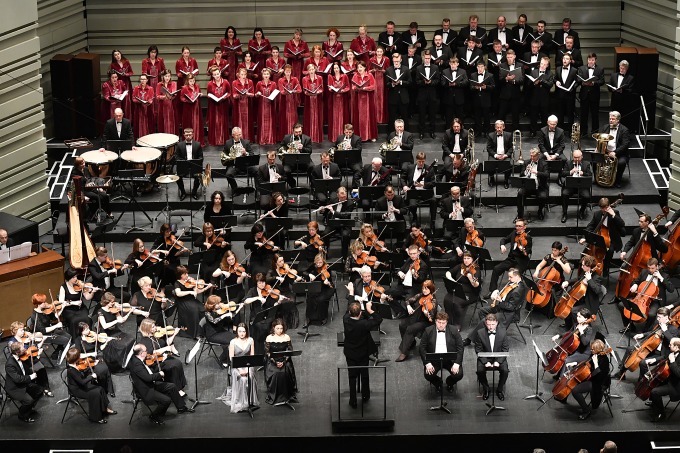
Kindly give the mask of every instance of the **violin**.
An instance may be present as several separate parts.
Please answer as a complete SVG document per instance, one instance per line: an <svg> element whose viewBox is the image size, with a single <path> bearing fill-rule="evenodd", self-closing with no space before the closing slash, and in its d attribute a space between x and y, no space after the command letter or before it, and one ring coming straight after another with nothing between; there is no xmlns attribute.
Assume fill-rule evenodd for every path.
<svg viewBox="0 0 680 453"><path fill-rule="evenodd" d="M281 268L277 268L277 272L280 276L284 276L295 280L299 278L298 271L292 268L286 264Z"/></svg>
<svg viewBox="0 0 680 453"><path fill-rule="evenodd" d="M273 241L269 240L263 235L261 241L257 242L255 242L255 244L268 250L273 250L278 247L276 247Z"/></svg>
<svg viewBox="0 0 680 453"><path fill-rule="evenodd" d="M670 376L671 372L668 359L663 359L646 373L641 378L636 384L635 389L635 395L642 400L645 401L649 399L653 389L663 384Z"/></svg>
<svg viewBox="0 0 680 453"><path fill-rule="evenodd" d="M188 327L181 327L177 328L173 326L168 326L164 328L157 327L154 333L154 337L159 338L161 338L165 336L171 336L175 334L176 332L181 331L186 331Z"/></svg>
<svg viewBox="0 0 680 453"><path fill-rule="evenodd" d="M355 259L355 260L359 266L367 265L371 267L375 266L377 264L382 265L380 264L385 264L377 260L377 257L370 255L368 251L363 250Z"/></svg>
<svg viewBox="0 0 680 453"><path fill-rule="evenodd" d="M412 232L411 235L414 240L414 244L418 246L419 248L424 250L429 244L429 240L425 237L424 233L420 232L421 233L415 234L415 236Z"/></svg>
<svg viewBox="0 0 680 453"><path fill-rule="evenodd" d="M159 258L155 255L151 254L151 252L145 249L145 251L140 253L139 258L140 260L145 261L149 260L149 261L153 263L157 263L159 262Z"/></svg>
<svg viewBox="0 0 680 453"><path fill-rule="evenodd" d="M381 298L382 295L385 294L385 289L383 286L379 286L378 282L371 280L368 284L364 284L364 291L368 294L378 298ZM386 295L388 300L392 300L392 296Z"/></svg>
<svg viewBox="0 0 680 453"><path fill-rule="evenodd" d="M20 360L23 361L31 360L38 357L40 353L40 351L38 347L34 345L32 345L27 348L26 347L24 351L19 357Z"/></svg>
<svg viewBox="0 0 680 453"><path fill-rule="evenodd" d="M105 343L109 341L114 339L113 337L109 337L108 334L101 332L103 333L96 334L95 332L91 331L81 339L90 344L97 342L98 343Z"/></svg>
<svg viewBox="0 0 680 453"><path fill-rule="evenodd" d="M413 270L413 276L416 278L418 278L418 273L420 270L421 266L420 262L421 260L419 259L417 259L410 265L409 270Z"/></svg>
<svg viewBox="0 0 680 453"><path fill-rule="evenodd" d="M231 313L235 312L238 308L240 304L238 304L232 301L231 301L227 303L220 303L215 307L214 312L218 314L219 315L223 315L227 313Z"/></svg>
<svg viewBox="0 0 680 453"><path fill-rule="evenodd" d="M154 299L155 301L162 302L167 302L168 300L165 296L164 292L163 291L159 291L154 288L150 288L148 292L143 295L148 299Z"/></svg>
<svg viewBox="0 0 680 453"><path fill-rule="evenodd" d="M325 244L322 238L317 234L310 238L310 244L320 251L324 249L325 245Z"/></svg>
<svg viewBox="0 0 680 453"><path fill-rule="evenodd" d="M473 282L477 282L478 280L475 276L477 272L477 264L476 266L477 259L476 259L469 265L471 266L466 266L465 264L461 264L461 276L455 281L458 282L463 276L467 276L468 273L471 274L473 278L472 277Z"/></svg>
<svg viewBox="0 0 680 453"><path fill-rule="evenodd" d="M316 277L317 278L321 277L321 280L330 280L331 276L331 274L327 264L324 264L321 268L317 268L318 273Z"/></svg>
<svg viewBox="0 0 680 453"><path fill-rule="evenodd" d="M95 287L90 283L85 283L79 280L77 280L72 286L74 290L74 291L78 292L86 290L90 292L102 291L102 288Z"/></svg>
<svg viewBox="0 0 680 453"><path fill-rule="evenodd" d="M125 314L130 312L136 309L137 308L128 303L123 303L121 304L115 304L107 310L111 313L116 314L121 313Z"/></svg>
<svg viewBox="0 0 680 453"><path fill-rule="evenodd" d="M434 297L434 293L428 294L430 295L420 297L419 301L418 301L422 311L428 318L430 320L432 320L432 314L436 306L436 303Z"/></svg>
<svg viewBox="0 0 680 453"><path fill-rule="evenodd" d="M114 269L119 270L123 269L125 265L119 260L114 261L111 257L107 256L105 260L102 264L103 269L109 270Z"/></svg>
<svg viewBox="0 0 680 453"><path fill-rule="evenodd" d="M385 246L385 242L383 241L379 241L375 234L376 233L370 233L370 234L366 236L365 243L364 245L367 247L379 249L377 250L381 251L388 251L386 247Z"/></svg>
<svg viewBox="0 0 680 453"><path fill-rule="evenodd" d="M164 354L148 353L144 360L147 366L151 366L157 363L159 364L164 361L165 361L166 357Z"/></svg>
<svg viewBox="0 0 680 453"><path fill-rule="evenodd" d="M232 266L229 266L227 270L228 273L234 274L238 277L245 275L246 277L250 277L250 276L246 271L244 267L242 266L237 262Z"/></svg>
<svg viewBox="0 0 680 453"><path fill-rule="evenodd" d="M96 365L96 360L92 357L88 357L86 358L82 358L78 359L75 366L80 371L84 371L88 369L90 369Z"/></svg>
<svg viewBox="0 0 680 453"><path fill-rule="evenodd" d="M286 296L282 296L280 290L274 288L273 289L271 285L265 285L265 287L259 292L261 292L261 296L265 298L271 297L272 299L277 300L280 298L286 298Z"/></svg>
<svg viewBox="0 0 680 453"><path fill-rule="evenodd" d="M47 315L60 311L64 305L62 301L54 301L50 303L48 303L48 306L43 309L42 308L42 313Z"/></svg>
<svg viewBox="0 0 680 453"><path fill-rule="evenodd" d="M197 279L199 280L194 279L191 277L187 278L184 282L180 282L184 285L184 287L188 289L192 289L196 288L199 290L203 290L204 288L208 288L214 285L211 283L207 283L202 279Z"/></svg>
<svg viewBox="0 0 680 453"><path fill-rule="evenodd" d="M522 233L517 234L514 239L515 244L517 245L517 249L518 249L525 255L527 255L526 246L527 248L528 242L527 234L526 232L522 232Z"/></svg>
<svg viewBox="0 0 680 453"><path fill-rule="evenodd" d="M544 267L539 273L538 292L531 290L528 291L526 297L526 301L532 304L536 307L541 308L547 305L550 300L553 286L560 283L560 271L555 267L556 262L562 258L569 249L565 246L549 266Z"/></svg>
<svg viewBox="0 0 680 453"><path fill-rule="evenodd" d="M552 392L554 398L561 401L567 398L575 386L582 382L587 381L591 378L591 369L590 358L569 370L567 370L554 386Z"/></svg>
<svg viewBox="0 0 680 453"><path fill-rule="evenodd" d="M571 312L575 304L584 296L587 291L587 284L585 280L585 274L577 280L569 291L566 291L555 306L554 311L555 316L564 319L571 314ZM594 275L601 267L599 263L591 270Z"/></svg>
<svg viewBox="0 0 680 453"><path fill-rule="evenodd" d="M480 236L480 232L475 229L471 230L473 231L468 231L466 235L466 242L471 245L475 247L483 247L484 243L484 241Z"/></svg>

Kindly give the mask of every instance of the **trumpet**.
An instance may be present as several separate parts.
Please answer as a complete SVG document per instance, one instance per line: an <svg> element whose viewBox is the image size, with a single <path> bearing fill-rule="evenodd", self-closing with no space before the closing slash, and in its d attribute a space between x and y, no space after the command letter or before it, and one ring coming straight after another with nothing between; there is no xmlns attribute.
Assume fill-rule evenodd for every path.
<svg viewBox="0 0 680 453"><path fill-rule="evenodd" d="M281 160L284 154L298 154L300 153L296 146L295 141L292 141L288 143L286 147L283 146L279 147L278 152L277 150L277 155Z"/></svg>
<svg viewBox="0 0 680 453"><path fill-rule="evenodd" d="M466 148L464 152L464 160L468 163L472 163L474 160L474 153L475 131L471 127L468 131L468 142Z"/></svg>
<svg viewBox="0 0 680 453"><path fill-rule="evenodd" d="M573 151L576 149L580 150L581 149L580 138L580 123L577 122L572 125L571 138L571 150Z"/></svg>
<svg viewBox="0 0 680 453"><path fill-rule="evenodd" d="M513 149L513 154L518 156L516 163L522 165L524 162L522 155L522 135L520 130L514 130L513 133L512 143Z"/></svg>

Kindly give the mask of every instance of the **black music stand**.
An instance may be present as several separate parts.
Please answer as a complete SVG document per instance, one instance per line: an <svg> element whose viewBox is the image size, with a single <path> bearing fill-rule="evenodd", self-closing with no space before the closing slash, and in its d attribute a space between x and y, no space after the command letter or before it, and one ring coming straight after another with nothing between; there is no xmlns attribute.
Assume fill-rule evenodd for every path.
<svg viewBox="0 0 680 453"><path fill-rule="evenodd" d="M391 151L386 151L384 164L393 167L397 167L398 175L398 190L401 190L402 185L401 183L401 179L403 164L414 164L413 150L393 150Z"/></svg>
<svg viewBox="0 0 680 453"><path fill-rule="evenodd" d="M295 350L291 351L289 350L285 350L287 351L272 352L271 355L272 358L284 357L288 357L290 361L294 356L300 356L303 352L300 350ZM282 405L287 407L294 411L296 410L291 404L291 399L283 403L277 405Z"/></svg>
<svg viewBox="0 0 680 453"><path fill-rule="evenodd" d="M564 164L564 161L560 159L553 160L545 160L548 171L548 179L551 174L556 173L558 176L558 185L562 186L561 185L560 178L560 174Z"/></svg>
<svg viewBox="0 0 680 453"><path fill-rule="evenodd" d="M311 153L286 153L281 157L282 165L290 167L295 173L296 179L296 186L299 187L299 176L301 172L306 174L312 162L311 157ZM305 170L300 170L301 165Z"/></svg>
<svg viewBox="0 0 680 453"><path fill-rule="evenodd" d="M535 354L537 358L536 363L536 371L535 390L533 394L528 396L524 397L524 400L537 399L544 404L546 402L542 397L543 392L539 392L539 383L540 365L547 366L547 360L544 353L540 350L536 344L535 339L532 338L532 342Z"/></svg>
<svg viewBox="0 0 680 453"><path fill-rule="evenodd" d="M584 229L583 231L583 235L587 244L591 244L595 246L604 250L608 250L607 249L604 238L602 236ZM604 277L604 269L602 269L602 274ZM608 279L608 274L607 277Z"/></svg>
<svg viewBox="0 0 680 453"><path fill-rule="evenodd" d="M197 406L201 404L212 404L208 401L204 401L200 400L199 395L197 367L198 361L200 360L200 354L205 340L201 340L199 339L193 348L186 353L185 363L187 365L193 361L194 365L195 387L195 399L188 398L190 401L194 401L191 407L192 411ZM163 311L163 319L165 324L165 314ZM199 358L194 360L197 354Z"/></svg>
<svg viewBox="0 0 680 453"><path fill-rule="evenodd" d="M131 150L134 145L133 141L131 140L107 140L105 144L105 149L114 152L118 153L119 160L115 162L120 162L120 156L122 152L127 150Z"/></svg>
<svg viewBox="0 0 680 453"><path fill-rule="evenodd" d="M519 327L528 329L531 335L533 335L533 329L542 327L539 325L532 325L532 314L535 306L532 303L530 308L526 317ZM538 294L543 295L540 291L535 281L528 277L522 276L524 282L528 289L527 291L533 291ZM528 326L524 325L528 318L529 324Z"/></svg>
<svg viewBox="0 0 680 453"><path fill-rule="evenodd" d="M581 208L580 203L580 194L581 190L586 188L591 189L592 187L592 176L568 176L565 180L565 187L569 189L576 189L577 193L577 215L576 228L579 229L579 223L580 217L578 214Z"/></svg>
<svg viewBox="0 0 680 453"><path fill-rule="evenodd" d="M385 187L381 185L377 185L373 186L360 186L358 190L359 194L359 198L362 202L364 201L368 201L370 206L369 210L372 212L373 211L375 202L384 194ZM359 203L359 207L363 207L363 203Z"/></svg>
<svg viewBox="0 0 680 453"><path fill-rule="evenodd" d="M338 230L346 228L352 229L356 223L356 220L352 219L340 219L334 218L328 220L328 224L327 226L328 230Z"/></svg>
<svg viewBox="0 0 680 453"><path fill-rule="evenodd" d="M199 183L198 177L203 171L203 159L179 160L176 160L176 167L178 176L183 180L188 175L192 180L191 193L197 192ZM189 206L190 226L191 236L193 241L193 231L196 230L200 231L200 229L193 224L193 195L189 200Z"/></svg>
<svg viewBox="0 0 680 453"><path fill-rule="evenodd" d="M591 168L594 173L595 171L594 164L602 164L605 162L605 158L604 154L598 152L582 151L583 160L591 162Z"/></svg>
<svg viewBox="0 0 680 453"><path fill-rule="evenodd" d="M403 240L406 230L406 224L405 220L398 221L393 222L385 221L378 221L378 229L382 234L382 238L389 237L390 241L390 248L394 251L394 240Z"/></svg>
<svg viewBox="0 0 680 453"><path fill-rule="evenodd" d="M450 219L444 219L443 226L445 231L452 231L452 238L458 238L460 231L464 226L464 220Z"/></svg>
<svg viewBox="0 0 680 453"><path fill-rule="evenodd" d="M253 416L253 411L259 409L259 406L252 405L251 377L250 368L260 367L264 365L265 361L265 356L262 354L255 354L257 355L236 356L232 357L232 369L237 368L248 368L247 390L248 396L248 408L246 409L252 420Z"/></svg>
<svg viewBox="0 0 680 453"><path fill-rule="evenodd" d="M513 188L522 189L523 191L523 195L521 200L521 204L522 212L524 212L524 218L527 223L530 223L530 219L529 219L525 209L525 200L529 190L534 191L537 189L537 179L529 178L530 177L510 176L510 183Z"/></svg>
<svg viewBox="0 0 680 453"><path fill-rule="evenodd" d="M380 262L388 265L392 270L400 268L403 264L405 260L404 255L400 252L395 251L393 252L384 252L376 251L375 255ZM389 285L391 282L391 276L392 275L388 274L386 279L383 281L384 285Z"/></svg>
<svg viewBox="0 0 680 453"><path fill-rule="evenodd" d="M484 269L485 262L491 260L491 256L489 250L483 247L476 247L468 244L464 246L469 251L474 259L477 259L481 269Z"/></svg>
<svg viewBox="0 0 680 453"><path fill-rule="evenodd" d="M254 155L239 156L234 159L234 166L239 173L245 173L248 185L250 185L250 178L251 174L250 167L256 167L259 165L261 154L252 154Z"/></svg>
<svg viewBox="0 0 680 453"><path fill-rule="evenodd" d="M620 342L629 330L633 322L632 319L634 314L635 315L646 321L647 317L641 311L637 305L630 300L626 298L620 298L624 308L628 310L630 315L625 318L628 322L625 327L620 338L617 342L617 348L622 349L628 349L630 346L631 337L628 335L627 347L618 346Z"/></svg>
<svg viewBox="0 0 680 453"><path fill-rule="evenodd" d="M495 375L497 370L499 370L499 367L492 366L485 368L485 371L492 370L492 400L491 404L487 403L486 404L489 409L487 410L486 415L488 415L495 410L507 410L503 407L495 405L495 393L494 389L495 385ZM509 357L509 352L479 352L477 357L496 359L501 358L505 358Z"/></svg>
<svg viewBox="0 0 680 453"><path fill-rule="evenodd" d="M237 219L239 218L235 215L226 215L224 216L211 216L211 222L215 229L220 229L225 228L230 229L233 227L237 226L238 222Z"/></svg>
<svg viewBox="0 0 680 453"><path fill-rule="evenodd" d="M128 203L121 211L119 216L113 224L117 225L123 215L128 211L128 207L132 207L131 212L133 220L133 226L126 231L126 235L133 231L147 231L143 228L136 226L136 210L141 211L152 225L153 221L143 207L138 202L135 195L134 180L138 178L143 179L145 176L145 169L131 169L129 170L119 170L118 177L122 179L129 179L132 183L132 190L130 196L122 195L118 198L126 199Z"/></svg>
<svg viewBox="0 0 680 453"><path fill-rule="evenodd" d="M442 198L450 195L450 190L452 186L457 186L461 188L461 195L465 189L462 183L450 182L435 182L435 192L438 198Z"/></svg>
<svg viewBox="0 0 680 453"><path fill-rule="evenodd" d="M287 240L287 231L293 228L293 219L290 217L266 217L260 220L263 224L266 232L274 232L279 231L279 235L283 234L283 240ZM268 240L272 240L271 236Z"/></svg>
<svg viewBox="0 0 680 453"><path fill-rule="evenodd" d="M385 303L378 301L374 301L376 302L372 302L372 307L373 311L378 313L383 320L388 320L392 319L392 309L390 303ZM373 366L377 366L381 363L391 362L387 359L380 359L379 357L381 341L380 340L380 334L385 335L387 334L379 326L377 329L377 338L374 338L374 342L377 346L377 350L375 354L375 359L369 356L369 360L373 361Z"/></svg>
<svg viewBox="0 0 680 453"><path fill-rule="evenodd" d="M458 298L462 300L466 300L466 296L462 285L460 282L461 279L466 277L460 274L455 275L451 276L459 280L451 280L445 276L443 279L446 290Z"/></svg>
<svg viewBox="0 0 680 453"><path fill-rule="evenodd" d="M488 160L483 162L483 172L493 176L495 183L494 182L495 190L495 199L497 204L498 196L498 182L496 178L497 174L504 174L504 178L507 178L512 169L512 162L508 159L503 160ZM499 204L493 205L486 205L489 207L495 207L496 212L499 213ZM480 188L481 191L481 185Z"/></svg>
<svg viewBox="0 0 680 453"><path fill-rule="evenodd" d="M305 294L305 303L308 304L309 302L309 295L316 296L321 294L323 282L319 281L313 281L311 282L297 282L293 283L292 288L293 292L297 295L295 296ZM309 333L309 323L305 323L304 332L296 332L304 337L303 343L305 343L309 337L315 336L319 336L319 333Z"/></svg>
<svg viewBox="0 0 680 453"><path fill-rule="evenodd" d="M426 353L426 360L428 363L439 362L440 368L440 376L441 384L439 389L440 397L440 406L432 406L428 409L431 411L435 411L439 410L451 414L451 411L446 407L448 403L444 401L443 396L444 381L443 376L443 362L446 360L455 361L457 357L457 352L448 352L444 353Z"/></svg>
<svg viewBox="0 0 680 453"><path fill-rule="evenodd" d="M336 149L334 152L333 161L339 166L341 170L347 170L346 174L345 172L346 186L349 183L347 177L350 173L348 172L354 172L354 166L357 164L362 167L363 165L361 153L360 149L342 150Z"/></svg>
<svg viewBox="0 0 680 453"><path fill-rule="evenodd" d="M328 179L313 179L314 195L315 197L317 193L322 193L326 195L328 201L329 199L330 201L331 193L337 191L341 184L341 178L332 178Z"/></svg>
<svg viewBox="0 0 680 453"><path fill-rule="evenodd" d="M409 201L413 199L418 201L417 202L418 218L420 218L420 209L423 205L424 202L429 202L430 211L430 215L431 219L434 218L433 213L433 207L435 196L434 189L413 189L406 192L406 201Z"/></svg>

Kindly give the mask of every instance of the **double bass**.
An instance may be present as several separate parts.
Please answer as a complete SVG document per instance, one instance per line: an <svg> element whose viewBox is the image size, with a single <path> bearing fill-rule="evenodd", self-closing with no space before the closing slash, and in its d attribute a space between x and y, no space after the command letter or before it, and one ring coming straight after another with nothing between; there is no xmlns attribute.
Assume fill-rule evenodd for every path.
<svg viewBox="0 0 680 453"><path fill-rule="evenodd" d="M544 267L539 273L538 292L531 290L527 291L526 301L532 304L537 308L541 308L547 305L550 300L553 286L557 283L559 283L560 273L555 267L556 261L561 259L568 251L568 247L565 246L559 253L557 258L548 266Z"/></svg>
<svg viewBox="0 0 680 453"><path fill-rule="evenodd" d="M596 262L602 266L597 274L601 274L604 267L604 261L607 251L611 246L611 240L610 229L608 225L604 225L604 220L608 217L603 214L600 221L593 232L593 233L602 237L604 241L606 248L604 249L593 244L588 244L582 253L588 255L593 256L596 260ZM609 205L612 210L623 202L624 194L619 192L618 199Z"/></svg>
<svg viewBox="0 0 680 453"><path fill-rule="evenodd" d="M633 281L637 279L642 269L647 268L647 262L651 256L651 246L646 240L649 230L648 228L631 250L627 260L623 261L620 271L615 292L615 296L619 299L623 299L628 298ZM652 223L656 226L661 219L667 216L669 210L668 206L664 206L660 214L655 217Z"/></svg>

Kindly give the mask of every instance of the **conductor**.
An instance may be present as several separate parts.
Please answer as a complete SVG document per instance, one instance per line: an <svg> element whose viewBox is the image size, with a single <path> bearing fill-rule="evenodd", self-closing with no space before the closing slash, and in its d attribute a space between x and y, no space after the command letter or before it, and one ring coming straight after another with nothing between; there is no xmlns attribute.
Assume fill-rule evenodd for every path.
<svg viewBox="0 0 680 453"><path fill-rule="evenodd" d="M382 322L380 315L372 310L372 301L365 304L367 317L362 317L361 305L357 302L352 302L343 318L344 332L345 338L343 351L346 358L347 367L361 366L366 367L369 362L369 355L377 353L377 347L372 338L370 331ZM369 373L367 368L357 369L353 368L348 370L350 393L349 405L354 408L358 407L356 391L357 385L357 376L361 376L362 401L367 402L370 398Z"/></svg>

